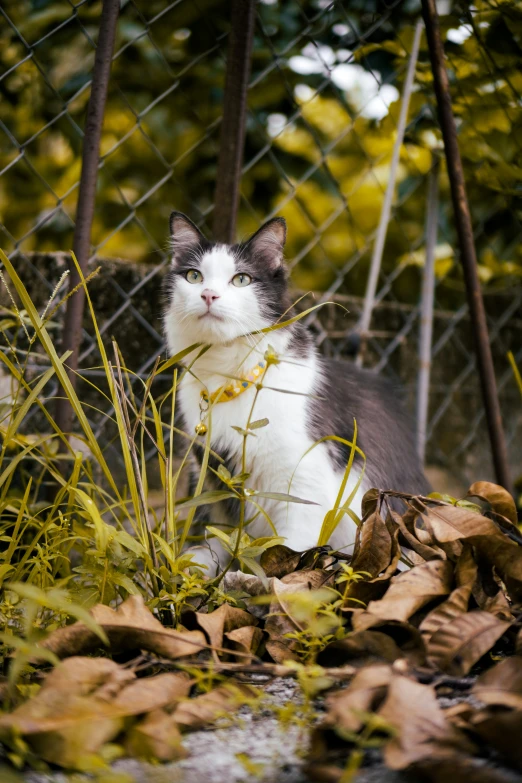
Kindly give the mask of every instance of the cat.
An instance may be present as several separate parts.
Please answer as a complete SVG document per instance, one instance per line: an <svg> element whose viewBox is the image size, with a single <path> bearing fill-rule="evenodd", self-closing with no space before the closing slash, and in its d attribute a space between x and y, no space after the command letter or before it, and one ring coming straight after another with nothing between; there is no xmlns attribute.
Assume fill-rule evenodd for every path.
<svg viewBox="0 0 522 783"><path fill-rule="evenodd" d="M286 224L284 218L272 218L245 242L229 246L209 241L189 218L177 211L170 218L172 261L167 278L164 327L171 356L198 342L211 347L192 363L197 351L186 358L190 368L180 384L178 402L187 433L211 426L211 449L220 455L233 477L242 471L243 435L233 427L246 428L257 387L246 378L262 379L250 421L268 419L268 425L255 429L247 439L246 462L247 486L259 492L291 494L314 504L303 504L267 498L256 499L288 546L300 552L317 545L325 513L335 505L350 449L345 443L331 439L313 445L326 436L336 436L351 443L357 422L357 445L368 459L361 482L362 458L356 457L341 502L354 495L349 508L360 518L362 497L371 486L422 495L430 491L416 452L412 426L395 386L370 371L359 369L350 363L320 357L309 330L299 320L267 334L259 331L293 317L283 250L286 238ZM237 526L239 504L227 501L206 506L202 516L216 526ZM346 513L328 542L335 549L349 551L355 540L356 525ZM262 512L246 529L251 537L274 535ZM224 553L217 538L209 538L206 564L223 565ZM229 386L226 402L210 402L214 393ZM210 470L211 488L227 489ZM248 502L246 518L254 517L255 507ZM276 363L267 363L266 351L272 356ZM200 404L202 392L206 393L208 402ZM217 470L218 460L209 464Z"/></svg>

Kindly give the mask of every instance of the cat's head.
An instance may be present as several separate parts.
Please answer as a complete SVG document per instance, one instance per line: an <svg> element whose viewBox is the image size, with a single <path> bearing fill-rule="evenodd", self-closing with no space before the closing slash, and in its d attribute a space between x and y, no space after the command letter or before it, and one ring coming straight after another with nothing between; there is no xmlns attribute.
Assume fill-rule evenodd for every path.
<svg viewBox="0 0 522 783"><path fill-rule="evenodd" d="M242 335L270 326L288 309L288 296L283 251L286 235L286 224L283 218L275 218L269 221L244 243L229 245L214 243L206 239L197 227L183 213L173 212L170 219L172 262L167 288L169 305L166 315L168 331L189 336L191 342L226 343Z"/></svg>

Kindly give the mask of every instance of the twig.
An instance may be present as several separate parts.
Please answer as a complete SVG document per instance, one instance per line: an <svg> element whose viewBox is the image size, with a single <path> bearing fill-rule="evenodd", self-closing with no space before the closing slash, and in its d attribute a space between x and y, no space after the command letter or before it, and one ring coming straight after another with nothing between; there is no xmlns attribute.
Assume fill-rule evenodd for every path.
<svg viewBox="0 0 522 783"><path fill-rule="evenodd" d="M111 372L117 397L119 401L126 435L133 464L135 476L138 488L138 493L142 510L152 563L154 568L157 570L159 565L150 526L144 490L135 443L132 437L128 408L129 402L125 392L118 350L114 340L113 344L116 366L118 371L119 385L117 383L111 366ZM155 573L151 570L151 579L154 592L157 597L159 594L159 587L157 578Z"/></svg>

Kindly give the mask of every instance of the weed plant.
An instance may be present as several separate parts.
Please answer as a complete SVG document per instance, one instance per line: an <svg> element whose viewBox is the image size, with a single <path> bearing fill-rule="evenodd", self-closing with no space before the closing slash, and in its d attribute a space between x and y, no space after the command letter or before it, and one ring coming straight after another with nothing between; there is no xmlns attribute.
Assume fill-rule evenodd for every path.
<svg viewBox="0 0 522 783"><path fill-rule="evenodd" d="M249 486L246 465L249 438L269 421L254 419L257 395L273 365L284 360L269 348L265 355L266 367L255 394L247 423L239 422L237 428L243 437L242 468L237 476L230 475L219 455L211 451L212 408L200 459L201 467L193 496L180 498L181 474L192 458L199 436L181 432L175 424L176 395L183 372L193 372L193 362L209 348L197 343L165 361L158 359L148 379L140 378L126 367L120 346L112 342L112 357L107 354L89 295L87 278L82 281L109 393L98 390L113 412L109 418L117 426L119 448L126 475L123 487L114 477L88 419L85 404L77 394L65 367L70 354L59 355L53 333L57 324L53 319L66 300L58 298L62 277L42 315L37 312L24 285L7 256L0 254L7 276L2 278L11 306L2 309L0 328L4 342L0 357L10 385L0 405L0 522L1 562L0 638L8 650L17 649L17 665L9 671L14 679L38 657L54 664L52 657L37 646L43 634L74 618L89 622L87 610L97 603L116 604L134 594L141 594L166 625L179 626L184 609L205 606L212 610L224 603L236 604L239 596L223 592L223 577L232 564L265 580L258 558L267 549L282 542L260 501L267 497L284 502L301 502L295 496L260 492ZM219 537L231 560L218 576L210 580L186 545L197 541L194 522L197 508L231 498L239 500L240 515L227 530L207 525L204 537ZM311 625L299 639L303 658L309 650L311 658L341 625L333 607L321 606L319 613L309 608ZM54 400L43 397L51 382L58 383L74 411L78 429L75 442L83 447L76 450L52 418ZM364 459L355 438L349 446L348 463L334 508L326 515L318 544L326 544L345 512L354 516L342 499L356 453ZM153 469L159 471L164 501L161 509L151 502L149 476ZM253 539L248 532L251 520L262 514L274 535ZM211 454L219 466L214 472L224 486L211 492L204 488ZM168 374L170 389L157 400L150 392L155 378ZM37 407L46 431L31 434L24 423ZM281 328L308 314L307 310L264 331ZM174 454L174 441L184 446L180 457ZM247 519L247 508L254 507L256 516ZM37 363L47 365L39 372L32 369ZM96 480L93 466L97 466L102 480ZM153 445L154 460L145 459Z"/></svg>

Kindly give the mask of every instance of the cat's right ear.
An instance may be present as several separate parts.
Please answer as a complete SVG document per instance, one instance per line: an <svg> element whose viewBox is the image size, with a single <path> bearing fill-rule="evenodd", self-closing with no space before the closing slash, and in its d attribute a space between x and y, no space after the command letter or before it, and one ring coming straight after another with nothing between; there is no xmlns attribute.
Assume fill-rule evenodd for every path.
<svg viewBox="0 0 522 783"><path fill-rule="evenodd" d="M192 221L187 216L180 212L174 211L170 217L170 244L173 254L173 261L184 252L194 250L202 244L205 240L203 235Z"/></svg>
<svg viewBox="0 0 522 783"><path fill-rule="evenodd" d="M286 221L280 217L276 217L267 222L247 241L246 246L255 257L262 259L262 263L274 269L281 267L283 263L283 250L286 239Z"/></svg>

